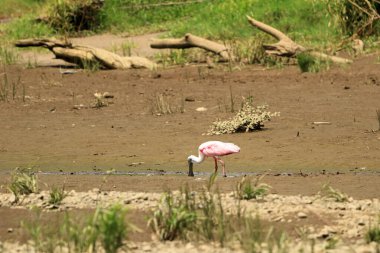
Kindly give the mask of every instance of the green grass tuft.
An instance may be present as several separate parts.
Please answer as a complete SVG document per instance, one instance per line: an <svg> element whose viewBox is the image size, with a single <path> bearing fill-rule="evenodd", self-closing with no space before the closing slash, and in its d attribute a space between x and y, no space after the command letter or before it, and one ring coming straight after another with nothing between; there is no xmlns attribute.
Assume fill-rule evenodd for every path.
<svg viewBox="0 0 380 253"><path fill-rule="evenodd" d="M311 72L316 73L325 70L329 69L329 68L331 64L329 61L321 59L311 55L308 53L301 53L297 55L297 62L301 72Z"/></svg>
<svg viewBox="0 0 380 253"><path fill-rule="evenodd" d="M187 239L188 234L186 233L194 228L194 223L197 218L195 202L194 197L186 186L181 192L180 196L176 196L171 192L169 191L164 194L158 208L155 211L152 218L149 220L148 224L152 229L160 240L173 240L178 238Z"/></svg>
<svg viewBox="0 0 380 253"><path fill-rule="evenodd" d="M337 189L335 189L328 184L324 184L326 185L323 185L322 189L319 193L320 196L324 198L333 200L336 202L348 202L349 200L349 196L346 194L342 192Z"/></svg>
<svg viewBox="0 0 380 253"><path fill-rule="evenodd" d="M100 241L106 253L116 253L119 248L123 245L123 240L126 238L128 230L126 229L128 228L125 224L125 215L127 211L125 208L120 205L116 204L107 209L98 209L95 215L97 226L96 226L99 231L100 235Z"/></svg>
<svg viewBox="0 0 380 253"><path fill-rule="evenodd" d="M49 198L50 196L48 203L54 205L60 205L63 200L68 194L65 192L64 187L59 188L57 187L53 187L49 193Z"/></svg>
<svg viewBox="0 0 380 253"><path fill-rule="evenodd" d="M260 180L264 177L262 176L257 178L256 179L255 181L252 185L251 179L247 177L243 177L242 180L237 183L236 188L235 195L238 199L242 200L242 199L246 200L262 198L266 195L267 195L271 187L268 185L264 183L260 183Z"/></svg>
<svg viewBox="0 0 380 253"><path fill-rule="evenodd" d="M18 202L21 195L29 195L29 194L38 192L38 185L37 178L33 171L29 168L27 169L16 169L13 174L11 180L11 182L8 188L13 194L15 198L15 202L17 203Z"/></svg>

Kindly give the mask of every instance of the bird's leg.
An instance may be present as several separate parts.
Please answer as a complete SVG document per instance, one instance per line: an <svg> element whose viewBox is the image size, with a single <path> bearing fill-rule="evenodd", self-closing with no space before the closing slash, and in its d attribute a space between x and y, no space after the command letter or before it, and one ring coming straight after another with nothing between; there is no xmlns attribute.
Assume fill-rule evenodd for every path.
<svg viewBox="0 0 380 253"><path fill-rule="evenodd" d="M218 168L218 163L217 165L218 158L214 157L215 165L215 172L214 172L216 175Z"/></svg>
<svg viewBox="0 0 380 253"><path fill-rule="evenodd" d="M219 158L218 159L218 160L221 164L222 165L222 169L223 177L227 177L226 174L225 168L225 164L224 161Z"/></svg>

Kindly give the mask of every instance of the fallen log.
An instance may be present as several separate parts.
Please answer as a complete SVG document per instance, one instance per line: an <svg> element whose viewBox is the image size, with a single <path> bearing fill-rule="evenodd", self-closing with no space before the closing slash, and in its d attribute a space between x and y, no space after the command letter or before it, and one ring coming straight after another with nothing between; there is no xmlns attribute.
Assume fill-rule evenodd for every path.
<svg viewBox="0 0 380 253"><path fill-rule="evenodd" d="M291 57L295 57L298 53L307 52L316 57L326 59L331 61L337 63L343 64L352 63L352 60L347 59L335 56L331 56L320 52L316 52L306 48L298 44L291 39L286 35L280 31L266 24L256 20L251 17L247 16L249 23L253 26L277 39L279 42L272 44L264 44L263 46L267 54L281 56Z"/></svg>
<svg viewBox="0 0 380 253"><path fill-rule="evenodd" d="M177 39L157 39L153 40L151 44L151 48L160 49L170 48L175 49L181 49L197 47L201 48L214 53L222 57L223 60L229 61L235 59L230 49L224 45L220 44L216 42L212 41L187 33L183 38Z"/></svg>
<svg viewBox="0 0 380 253"><path fill-rule="evenodd" d="M103 49L82 45L73 45L73 43L50 39L27 39L25 40L20 40L15 43L15 47L44 47L50 50L55 55L57 59L62 59L70 63L74 63L83 68L85 63L98 63L102 68L111 69L120 69L141 68L156 69L156 64L146 58L140 57L123 57Z"/></svg>

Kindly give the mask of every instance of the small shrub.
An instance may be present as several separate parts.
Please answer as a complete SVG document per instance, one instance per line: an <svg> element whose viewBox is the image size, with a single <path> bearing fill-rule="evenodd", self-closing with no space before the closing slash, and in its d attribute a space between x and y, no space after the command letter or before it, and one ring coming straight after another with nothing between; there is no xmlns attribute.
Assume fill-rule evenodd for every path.
<svg viewBox="0 0 380 253"><path fill-rule="evenodd" d="M257 130L259 130L264 127L264 122L269 121L275 116L279 116L279 112L272 113L267 111L268 105L263 105L255 107L252 104L252 98L250 97L242 102L242 107L236 115L232 119L224 121L218 121L214 122L207 134L212 135L229 134L239 132L247 132Z"/></svg>
<svg viewBox="0 0 380 253"><path fill-rule="evenodd" d="M160 204L156 211L154 213L152 218L148 222L148 224L156 234L160 240L173 240L179 238L188 239L188 231L192 230L194 225L197 219L197 215L195 209L195 201L194 196L191 195L187 187L182 190L180 196L174 196L172 192L168 192L164 194Z"/></svg>
<svg viewBox="0 0 380 253"><path fill-rule="evenodd" d="M64 187L61 188L53 187L50 192L49 195L50 197L48 203L54 205L60 205L63 200L67 195L67 194L64 189Z"/></svg>
<svg viewBox="0 0 380 253"><path fill-rule="evenodd" d="M301 72L311 72L315 73L319 72L323 70L327 70L330 66L330 62L316 57L311 55L307 53L301 53L297 55L297 62Z"/></svg>
<svg viewBox="0 0 380 253"><path fill-rule="evenodd" d="M50 5L47 11L47 17L43 19L49 26L57 31L68 33L79 32L85 30L95 30L100 24L100 10L103 4L103 1L97 0L86 0L82 1L76 0L59 0Z"/></svg>
<svg viewBox="0 0 380 253"><path fill-rule="evenodd" d="M319 195L325 198L334 200L336 202L345 202L349 201L349 199L348 195L334 188L327 184L325 184L322 188L321 193L320 191Z"/></svg>
<svg viewBox="0 0 380 253"><path fill-rule="evenodd" d="M333 17L335 22L340 26L342 32L347 35L352 36L358 35L360 37L364 37L374 35L379 35L379 30L380 6L380 2L377 0L365 0L367 1L359 0L324 0L326 3L328 8L327 9Z"/></svg>
<svg viewBox="0 0 380 253"><path fill-rule="evenodd" d="M253 184L252 184L250 179L246 177L243 177L241 181L237 183L236 187L236 191L235 194L238 199L242 199L246 200L255 199L261 198L268 194L268 190L269 191L271 187L268 185L264 183L259 183L262 178L262 177L257 178Z"/></svg>
<svg viewBox="0 0 380 253"><path fill-rule="evenodd" d="M38 192L37 178L33 171L29 168L30 169L16 169L12 176L10 185L9 185L8 189L14 194L15 198L15 199L16 204L19 200L20 195L27 195L29 194Z"/></svg>
<svg viewBox="0 0 380 253"><path fill-rule="evenodd" d="M106 100L105 99L105 94L108 94L106 93L102 93L104 94L97 92L95 94L94 92L95 101L91 107L93 108L100 109L100 108L108 106L108 104Z"/></svg>

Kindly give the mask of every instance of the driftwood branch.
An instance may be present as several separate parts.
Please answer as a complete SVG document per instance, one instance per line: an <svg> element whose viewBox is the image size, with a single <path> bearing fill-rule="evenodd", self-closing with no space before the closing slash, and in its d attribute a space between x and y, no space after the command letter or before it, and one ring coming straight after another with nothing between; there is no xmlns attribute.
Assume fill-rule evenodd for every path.
<svg viewBox="0 0 380 253"><path fill-rule="evenodd" d="M119 69L142 68L154 69L156 66L156 64L145 58L141 57L123 57L116 54L103 49L88 46L80 45L74 45L70 43L57 40L43 39L27 39L25 40L20 40L15 43L15 47L44 47L49 49L58 59L62 59L68 62L76 64L83 67L84 63L99 63L101 67L108 69Z"/></svg>
<svg viewBox="0 0 380 253"><path fill-rule="evenodd" d="M220 44L216 42L212 41L187 33L183 38L177 39L156 39L150 44L151 48L162 49L166 48L183 49L187 48L198 47L214 53L220 56L225 60L233 60L234 58L229 48L224 45Z"/></svg>
<svg viewBox="0 0 380 253"><path fill-rule="evenodd" d="M280 31L268 25L256 20L251 17L247 16L249 23L253 26L277 39L279 42L272 44L267 44L263 45L264 48L267 54L281 56L294 57L299 53L308 51L312 55L316 57L326 59L336 63L352 63L351 60L335 56L331 56L320 52L311 51L300 45L296 43L286 35Z"/></svg>

